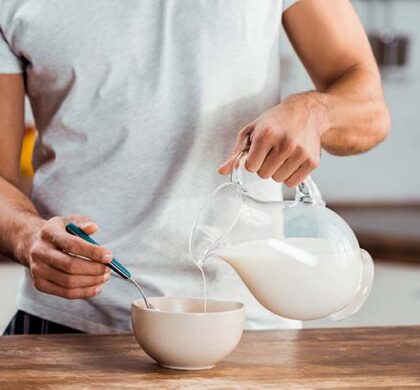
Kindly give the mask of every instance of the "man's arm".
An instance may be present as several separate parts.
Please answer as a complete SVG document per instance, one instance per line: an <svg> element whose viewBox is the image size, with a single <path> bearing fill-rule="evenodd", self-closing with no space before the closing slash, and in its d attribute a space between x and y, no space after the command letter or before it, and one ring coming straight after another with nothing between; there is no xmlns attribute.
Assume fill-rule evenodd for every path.
<svg viewBox="0 0 420 390"><path fill-rule="evenodd" d="M26 242L26 226L41 223L37 211L25 192L25 186L20 173L20 154L24 132L24 84L22 75L0 75L0 233L0 245L2 252L22 262L26 262L20 252L20 246Z"/></svg>
<svg viewBox="0 0 420 390"><path fill-rule="evenodd" d="M365 32L349 0L302 0L295 6L290 8L284 15L283 23L288 36L295 50L320 93L312 92L313 99L322 105L328 119L328 127L322 137L322 146L332 154L345 155L360 153L368 150L383 140L388 134L390 127L390 117L383 96L380 75Z"/></svg>
<svg viewBox="0 0 420 390"><path fill-rule="evenodd" d="M318 166L321 146L331 153L338 155L346 155L364 152L381 142L388 134L390 126L390 117L383 97L380 76L364 30L356 14L348 0L301 0L284 13L284 27L296 51L315 84L318 90L288 96L277 106L266 112L239 131L236 143L230 157L218 170L223 174L230 173L237 154L248 149L246 168L251 172L257 172L261 178L272 178L293 188L303 181L310 172Z"/></svg>
<svg viewBox="0 0 420 390"><path fill-rule="evenodd" d="M111 262L112 256L109 250L88 243L67 233L65 229L66 220L71 220L81 226L87 234L92 234L98 227L85 216L71 216L64 218L56 217L47 221L41 218L25 190L26 186L20 175L20 156L24 130L24 84L22 74L0 74L0 253L6 254L29 268L34 280L35 287L44 292L72 299L92 297L99 293L103 285L109 278L109 271L103 263ZM85 257L93 261L87 261L69 254L69 253Z"/></svg>

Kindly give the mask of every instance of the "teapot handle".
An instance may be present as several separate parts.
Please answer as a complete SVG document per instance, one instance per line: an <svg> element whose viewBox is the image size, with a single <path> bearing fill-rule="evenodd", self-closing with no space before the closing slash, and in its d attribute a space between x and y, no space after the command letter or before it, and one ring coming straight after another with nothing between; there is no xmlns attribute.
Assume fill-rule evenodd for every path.
<svg viewBox="0 0 420 390"><path fill-rule="evenodd" d="M317 186L309 175L302 183L298 185L296 189L295 200L297 202L301 202L307 204L314 204L318 205L325 206L325 203L319 190ZM247 152L241 152L237 157L235 161L233 169L230 176L230 181L234 184L239 185L244 192L248 192L244 182L242 172L244 168L247 155Z"/></svg>

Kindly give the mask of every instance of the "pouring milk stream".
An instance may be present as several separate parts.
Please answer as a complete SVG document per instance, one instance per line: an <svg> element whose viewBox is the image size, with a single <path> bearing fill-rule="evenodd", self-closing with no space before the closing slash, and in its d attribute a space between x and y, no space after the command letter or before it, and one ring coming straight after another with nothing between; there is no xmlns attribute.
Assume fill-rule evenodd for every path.
<svg viewBox="0 0 420 390"><path fill-rule="evenodd" d="M208 198L197 214L190 236L190 252L203 277L204 289L204 310L206 310L206 291L204 267L206 262L214 258L225 261L236 271L255 298L270 311L283 317L298 320L311 320L328 317L334 320L344 319L358 311L368 297L373 281L374 273L373 262L368 253L360 248L353 232L343 219L326 207L314 182L309 178L298 187L294 201L262 201L251 196L248 192L242 178L242 157L240 166L231 174L230 181L218 187Z"/></svg>

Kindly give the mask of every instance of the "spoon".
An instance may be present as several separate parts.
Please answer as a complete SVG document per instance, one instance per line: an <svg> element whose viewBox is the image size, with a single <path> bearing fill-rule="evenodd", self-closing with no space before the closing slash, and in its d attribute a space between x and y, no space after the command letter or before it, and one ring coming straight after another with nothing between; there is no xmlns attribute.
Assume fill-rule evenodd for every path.
<svg viewBox="0 0 420 390"><path fill-rule="evenodd" d="M119 275L124 279L129 281L136 286L136 287L140 292L147 308L150 309L159 311L159 309L150 303L147 299L140 285L133 279L130 271L125 267L114 257L111 262L106 265ZM67 232L75 236L77 236L90 243L99 246L99 244L88 235L85 233L77 226L73 223L69 222L65 227Z"/></svg>

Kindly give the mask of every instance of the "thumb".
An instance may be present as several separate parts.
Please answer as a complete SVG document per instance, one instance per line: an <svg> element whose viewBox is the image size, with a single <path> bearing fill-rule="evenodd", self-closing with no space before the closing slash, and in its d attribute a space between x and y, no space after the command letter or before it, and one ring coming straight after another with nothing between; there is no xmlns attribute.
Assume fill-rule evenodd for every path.
<svg viewBox="0 0 420 390"><path fill-rule="evenodd" d="M235 162L238 158L239 154L249 149L250 145L250 141L251 135L254 129L254 122L246 126L240 130L237 136L236 140L235 145L230 154L230 156L224 163L219 166L218 171L220 174L225 175L230 174L234 167Z"/></svg>
<svg viewBox="0 0 420 390"><path fill-rule="evenodd" d="M218 171L220 174L225 175L229 174L233 170L235 161L241 152L232 151L231 154L231 155L223 164L219 166Z"/></svg>
<svg viewBox="0 0 420 390"><path fill-rule="evenodd" d="M83 230L86 234L90 235L94 233L98 230L98 225L94 222L92 221L90 217L82 215L74 214L70 215L65 219L67 219L74 223Z"/></svg>

